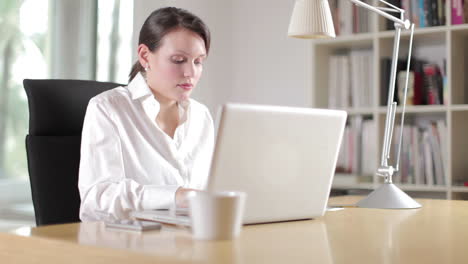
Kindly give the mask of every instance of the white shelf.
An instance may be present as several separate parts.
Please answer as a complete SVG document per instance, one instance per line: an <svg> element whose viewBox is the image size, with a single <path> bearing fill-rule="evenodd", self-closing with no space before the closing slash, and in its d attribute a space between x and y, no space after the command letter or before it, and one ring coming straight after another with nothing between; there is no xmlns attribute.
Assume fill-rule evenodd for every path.
<svg viewBox="0 0 468 264"><path fill-rule="evenodd" d="M370 183L349 184L341 184L337 183L339 184L333 184L332 188L335 189L344 189L348 190L352 189L357 190L355 189L364 190L372 190L374 189L374 185Z"/></svg>
<svg viewBox="0 0 468 264"><path fill-rule="evenodd" d="M405 191L427 191L432 192L430 191L437 192L444 192L448 191L448 187L446 186L438 186L434 185L434 186L423 185L403 184L396 184L396 186Z"/></svg>
<svg viewBox="0 0 468 264"><path fill-rule="evenodd" d="M406 110L405 113L444 113L448 111L449 107L445 105L419 105L415 106L411 105L412 106L406 106ZM341 110L345 110L350 115L371 115L376 112L382 114L386 114L387 109L385 106L381 106L377 108L370 107L366 108L352 108L338 109ZM463 111L468 110L468 105L461 105L459 106L450 106L450 109L454 111ZM402 113L402 107L398 107L396 113Z"/></svg>
<svg viewBox="0 0 468 264"><path fill-rule="evenodd" d="M415 28L414 32L414 36L419 36L428 35L436 33L444 33L449 30L450 26L435 26L435 27ZM377 33L378 38L393 38L394 36L394 30L391 30L387 31L382 31ZM405 31L400 32L402 37L406 37L410 35L410 31L405 30Z"/></svg>
<svg viewBox="0 0 468 264"><path fill-rule="evenodd" d="M444 168L448 182L461 181L468 181L468 87L468 63L466 59L468 55L468 24L461 25L449 25L421 28L415 28L413 56L441 63L440 59L445 60L445 72L447 79L447 89L444 93L448 100L446 105L407 105L405 113L417 118L437 120L441 119L445 120L447 127L447 163ZM342 49L358 49L365 48L371 50L374 57L375 72L374 85L377 92L373 96L373 106L362 108L351 108L341 109L348 112L349 116L361 115L372 118L378 122L376 127L378 138L375 143L380 147L380 143L383 137L383 125L387 109L386 106L380 106L380 60L392 54L394 31L379 31L375 29L382 29L387 21L374 14L373 20L377 23L372 32L354 35L340 36L334 39L312 41L313 52L312 63L313 74L312 87L314 106L326 107L328 100L328 73L329 57ZM395 184L404 191L419 192L423 196L432 194L438 197L444 193L448 199L455 198L468 199L468 187L460 186L432 186L408 184ZM374 176L365 180L355 176L343 176L337 175L332 188L340 189L371 190L379 186L380 177ZM409 31L402 31L401 37L405 42L409 37ZM447 19L450 19L451 5L447 3L446 8ZM397 107L397 113L402 113L402 106ZM425 50L425 57L420 57ZM407 44L403 44L402 52Z"/></svg>
<svg viewBox="0 0 468 264"><path fill-rule="evenodd" d="M345 109L349 115L372 115L374 112L375 111L374 108L348 108L350 109Z"/></svg>
<svg viewBox="0 0 468 264"><path fill-rule="evenodd" d="M371 44L371 41L375 38L380 38L384 39L389 38L394 38L395 30L388 30L386 31L380 31L376 33L362 33L350 35L339 35L332 39L321 39L313 40L313 43L317 45L327 45L336 46L344 44L355 44L360 42L363 43L367 43ZM414 35L415 36L433 35L437 33L444 33L451 30L454 31L459 31L468 30L468 25L464 24L465 25L449 26L441 26L421 28L415 28ZM410 32L406 30L401 32L401 37L408 37L410 34Z"/></svg>
<svg viewBox="0 0 468 264"><path fill-rule="evenodd" d="M373 189L374 187L372 183L368 182L363 182L364 177L365 178L369 178L369 176L361 176L352 174L348 174L336 173L333 179L333 183L332 185L334 189Z"/></svg>
<svg viewBox="0 0 468 264"><path fill-rule="evenodd" d="M454 32L468 30L468 24L462 24L458 25L454 25L446 27L451 31Z"/></svg>
<svg viewBox="0 0 468 264"><path fill-rule="evenodd" d="M461 192L468 193L468 187L462 186L453 186L452 188L452 192Z"/></svg>
<svg viewBox="0 0 468 264"><path fill-rule="evenodd" d="M403 184L395 184L396 186L402 190L406 191L410 191L433 192L446 192L448 191L448 187L444 186L431 186L423 185ZM380 186L380 184L364 183L349 184L343 183L334 183L332 187L334 189L343 189L352 190L350 189L357 190L355 189L364 190L372 190ZM468 187L461 187L457 189L457 191L462 192L468 192Z"/></svg>
<svg viewBox="0 0 468 264"><path fill-rule="evenodd" d="M453 105L450 107L452 111L468 111L468 105Z"/></svg>
<svg viewBox="0 0 468 264"><path fill-rule="evenodd" d="M448 107L444 105L419 105L415 106L411 105L412 106L406 106L405 114L406 113L443 113L447 111ZM382 106L380 106L378 112L381 113L385 114L387 110L387 108ZM402 113L402 107L397 107L396 113Z"/></svg>
<svg viewBox="0 0 468 264"><path fill-rule="evenodd" d="M341 36L331 39L322 39L312 40L315 45L331 47L343 47L350 46L348 47L365 46L369 46L369 48L372 44L374 34L370 33L364 33L360 34L354 35Z"/></svg>

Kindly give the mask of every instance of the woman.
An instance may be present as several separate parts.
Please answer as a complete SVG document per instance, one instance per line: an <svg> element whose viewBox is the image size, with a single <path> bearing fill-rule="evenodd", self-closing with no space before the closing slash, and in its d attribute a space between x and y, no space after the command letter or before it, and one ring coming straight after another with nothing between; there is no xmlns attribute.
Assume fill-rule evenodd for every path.
<svg viewBox="0 0 468 264"><path fill-rule="evenodd" d="M132 69L128 86L116 88L105 92L91 99L88 106L83 127L79 179L79 188L81 199L80 217L82 221L129 218L130 211L139 210L169 208L175 205L186 206L184 198L188 191L205 188L214 141L214 133L212 117L206 107L190 98L191 93L198 83L210 45L210 34L208 28L199 18L185 10L170 7L156 10L147 19L140 30L138 52L138 60Z"/></svg>

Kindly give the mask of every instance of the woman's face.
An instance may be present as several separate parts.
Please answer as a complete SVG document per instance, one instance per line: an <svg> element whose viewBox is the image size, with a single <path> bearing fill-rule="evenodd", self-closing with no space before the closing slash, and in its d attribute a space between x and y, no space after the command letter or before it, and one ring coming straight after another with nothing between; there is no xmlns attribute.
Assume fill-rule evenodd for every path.
<svg viewBox="0 0 468 264"><path fill-rule="evenodd" d="M161 41L161 46L154 52L150 52L148 48L142 44L139 47L138 51L140 62L144 68L148 68L146 72L146 76L148 85L152 90L158 100L165 102L178 101L183 101L188 99L192 91L196 86L201 76L203 68L202 64L206 56L206 51L203 39L197 34L191 31L184 29L177 29L166 34Z"/></svg>

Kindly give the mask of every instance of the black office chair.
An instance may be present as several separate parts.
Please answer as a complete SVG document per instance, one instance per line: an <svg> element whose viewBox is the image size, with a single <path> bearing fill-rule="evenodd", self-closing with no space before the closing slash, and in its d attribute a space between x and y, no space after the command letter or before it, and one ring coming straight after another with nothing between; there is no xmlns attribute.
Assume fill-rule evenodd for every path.
<svg viewBox="0 0 468 264"><path fill-rule="evenodd" d="M81 134L85 113L89 100L97 94L120 85L115 83L75 80L31 80L25 79L23 83L28 99L30 117L29 122L29 133L26 137L26 146L28 165L32 196L37 226L52 224L75 222L79 221L80 198L78 188L78 175L80 155Z"/></svg>

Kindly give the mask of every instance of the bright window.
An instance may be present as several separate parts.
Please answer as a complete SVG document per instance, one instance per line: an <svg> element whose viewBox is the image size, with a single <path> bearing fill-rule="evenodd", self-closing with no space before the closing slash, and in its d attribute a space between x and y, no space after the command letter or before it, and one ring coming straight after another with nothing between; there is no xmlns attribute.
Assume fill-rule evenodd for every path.
<svg viewBox="0 0 468 264"><path fill-rule="evenodd" d="M26 78L48 78L47 48L48 42L48 0L2 0L0 20L0 30L2 34L0 41L0 70L0 178L28 178L27 167L24 141L28 128L28 110L27 99L21 82Z"/></svg>

